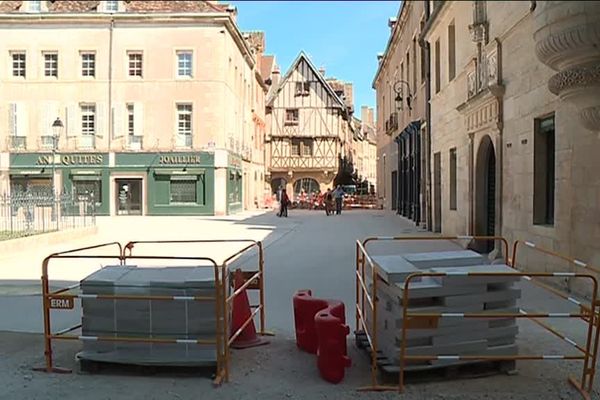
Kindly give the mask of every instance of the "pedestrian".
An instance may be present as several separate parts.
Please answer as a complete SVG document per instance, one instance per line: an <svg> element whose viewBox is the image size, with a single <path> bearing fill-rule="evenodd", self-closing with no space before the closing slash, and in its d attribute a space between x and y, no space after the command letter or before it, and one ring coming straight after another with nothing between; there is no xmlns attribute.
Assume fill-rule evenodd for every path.
<svg viewBox="0 0 600 400"><path fill-rule="evenodd" d="M278 213L278 217L288 217L288 206L290 202L289 198L286 192L286 189L282 189L281 193L280 204L280 212Z"/></svg>
<svg viewBox="0 0 600 400"><path fill-rule="evenodd" d="M333 197L331 188L328 188L325 194L325 208L326 216L329 216L333 211Z"/></svg>
<svg viewBox="0 0 600 400"><path fill-rule="evenodd" d="M341 186L342 185L337 185L336 189L334 190L333 195L335 199L336 205L336 215L341 215L343 202L344 194L344 192Z"/></svg>

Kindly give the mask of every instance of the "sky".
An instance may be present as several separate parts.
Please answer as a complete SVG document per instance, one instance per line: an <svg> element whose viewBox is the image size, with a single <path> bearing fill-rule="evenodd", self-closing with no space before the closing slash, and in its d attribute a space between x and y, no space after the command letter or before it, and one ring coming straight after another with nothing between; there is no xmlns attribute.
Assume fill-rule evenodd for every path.
<svg viewBox="0 0 600 400"><path fill-rule="evenodd" d="M333 77L354 83L354 105L356 110L360 110L361 105L375 106L375 93L371 86L377 67L377 54L384 52L389 36L388 18L396 16L400 5L400 1L229 1L238 8L237 22L242 31L258 30L265 31L266 43L266 54L274 54L283 76L300 51L304 50L317 67L325 67L327 77Z"/></svg>

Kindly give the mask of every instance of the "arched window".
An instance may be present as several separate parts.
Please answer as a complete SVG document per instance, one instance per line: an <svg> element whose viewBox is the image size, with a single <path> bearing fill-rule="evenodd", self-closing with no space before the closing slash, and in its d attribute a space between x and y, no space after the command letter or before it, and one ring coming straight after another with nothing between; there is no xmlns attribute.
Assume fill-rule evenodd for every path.
<svg viewBox="0 0 600 400"><path fill-rule="evenodd" d="M319 193L320 189L320 185L315 179L311 178L304 178L297 180L294 184L294 196L295 198L300 195L303 190L307 195L314 192Z"/></svg>

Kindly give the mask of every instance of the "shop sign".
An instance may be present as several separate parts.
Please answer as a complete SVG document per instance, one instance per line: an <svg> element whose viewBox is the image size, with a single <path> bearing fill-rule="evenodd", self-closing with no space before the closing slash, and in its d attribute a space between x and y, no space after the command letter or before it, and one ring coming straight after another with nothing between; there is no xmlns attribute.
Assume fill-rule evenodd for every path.
<svg viewBox="0 0 600 400"><path fill-rule="evenodd" d="M201 164L201 159L199 155L162 155L159 159L159 165L175 165L184 164L188 165L195 164Z"/></svg>
<svg viewBox="0 0 600 400"><path fill-rule="evenodd" d="M99 165L103 164L104 158L102 154L79 154L59 155L55 155L50 154L50 155L39 155L36 161L36 165L50 165L54 164L71 165Z"/></svg>

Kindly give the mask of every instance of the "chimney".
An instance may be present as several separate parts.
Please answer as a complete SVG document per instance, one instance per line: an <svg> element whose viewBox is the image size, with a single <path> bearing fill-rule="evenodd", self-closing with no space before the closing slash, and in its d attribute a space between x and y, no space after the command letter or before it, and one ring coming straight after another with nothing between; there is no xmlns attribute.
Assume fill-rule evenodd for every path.
<svg viewBox="0 0 600 400"><path fill-rule="evenodd" d="M397 22L397 18L393 17L388 19L388 25L389 27L392 32Z"/></svg>
<svg viewBox="0 0 600 400"><path fill-rule="evenodd" d="M319 69L319 73L324 77L325 77L326 71L325 67L323 66L322 65Z"/></svg>
<svg viewBox="0 0 600 400"><path fill-rule="evenodd" d="M374 125L373 116L373 109L367 106L362 105L361 110L361 120L368 125L372 126Z"/></svg>
<svg viewBox="0 0 600 400"><path fill-rule="evenodd" d="M378 62L381 62L383 59L384 55L383 53L379 53L378 52L377 57Z"/></svg>
<svg viewBox="0 0 600 400"><path fill-rule="evenodd" d="M279 66L275 65L273 69L272 76L272 87L276 89L278 87L280 80L280 71Z"/></svg>

